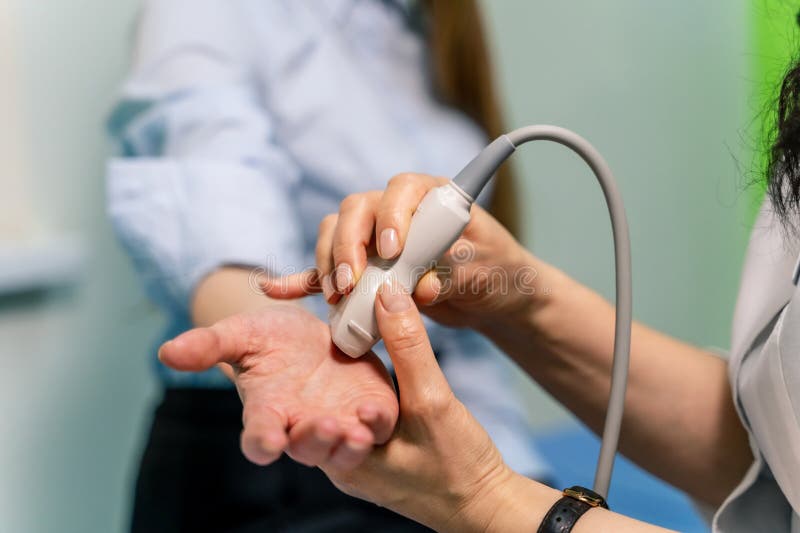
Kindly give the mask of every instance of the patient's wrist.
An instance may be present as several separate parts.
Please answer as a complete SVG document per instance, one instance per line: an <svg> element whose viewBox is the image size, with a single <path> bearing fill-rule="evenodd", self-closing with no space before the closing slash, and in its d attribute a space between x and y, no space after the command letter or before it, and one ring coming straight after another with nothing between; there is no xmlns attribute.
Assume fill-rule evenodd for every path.
<svg viewBox="0 0 800 533"><path fill-rule="evenodd" d="M275 300L264 295L258 287L258 279L254 277L252 271L242 267L222 267L210 273L202 280L198 284L194 291L190 306L190 313L193 324L198 327L208 327L220 320L239 313L257 311L269 305L279 304L286 305L300 305L299 301L287 300Z"/></svg>

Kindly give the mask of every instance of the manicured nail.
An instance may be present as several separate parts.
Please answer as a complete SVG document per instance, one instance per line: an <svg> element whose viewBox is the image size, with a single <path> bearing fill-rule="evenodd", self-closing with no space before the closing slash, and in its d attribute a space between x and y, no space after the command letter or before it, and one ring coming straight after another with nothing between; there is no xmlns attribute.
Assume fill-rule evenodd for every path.
<svg viewBox="0 0 800 533"><path fill-rule="evenodd" d="M323 276L321 284L322 288L323 295L326 301L330 301L335 293L332 280L330 275L325 275L327 276Z"/></svg>
<svg viewBox="0 0 800 533"><path fill-rule="evenodd" d="M441 295L443 287L442 283L438 276L434 276L431 282L431 285L434 292L434 296L433 300L428 305L433 305L437 303Z"/></svg>
<svg viewBox="0 0 800 533"><path fill-rule="evenodd" d="M380 292L380 297L381 303L386 310L391 313L398 313L407 310L411 304L411 298L395 280L391 279L384 282Z"/></svg>
<svg viewBox="0 0 800 533"><path fill-rule="evenodd" d="M336 268L336 272L335 276L336 286L339 292L345 292L349 290L353 284L354 276L353 271L349 264L345 263L341 263Z"/></svg>
<svg viewBox="0 0 800 533"><path fill-rule="evenodd" d="M381 233L379 237L378 247L379 255L385 259L393 259L399 252L399 239L396 230L392 228L386 228Z"/></svg>
<svg viewBox="0 0 800 533"><path fill-rule="evenodd" d="M313 288L316 287L321 287L321 273L317 268L313 268L308 271L307 275L304 280L304 285L303 290L308 294L314 293Z"/></svg>

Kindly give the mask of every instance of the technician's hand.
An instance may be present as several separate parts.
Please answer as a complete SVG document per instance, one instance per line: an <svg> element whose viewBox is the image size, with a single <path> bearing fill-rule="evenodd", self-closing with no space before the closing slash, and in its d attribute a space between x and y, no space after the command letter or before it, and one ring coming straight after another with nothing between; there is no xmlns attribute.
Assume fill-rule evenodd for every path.
<svg viewBox="0 0 800 533"><path fill-rule="evenodd" d="M481 530L491 517L492 498L501 496L497 490L515 476L506 466L489 436L460 401L455 397L439 367L430 345L420 316L411 298L395 285L387 284L380 289L380 295L376 302L376 312L379 328L394 365L399 387L400 418L393 436L383 447L376 448L358 468L346 472L333 465L322 465L323 469L337 487L349 494L391 509L438 530L466 531Z"/></svg>
<svg viewBox="0 0 800 533"><path fill-rule="evenodd" d="M390 376L378 358L370 353L356 360L344 355L331 343L329 327L307 311L295 306L274 304L252 313L235 315L206 328L191 330L164 344L159 351L160 360L172 368L187 371L203 371L221 362L233 366L234 381L243 403L242 451L250 461L262 465L274 462L285 450L293 459L310 466L325 464L344 471L358 465L375 445L385 442L393 431L398 415L398 401Z"/></svg>
<svg viewBox="0 0 800 533"><path fill-rule="evenodd" d="M500 223L478 205L472 205L472 218L462 236L440 260L437 268L424 276L414 291L414 297L427 315L444 324L465 327L477 327L489 321L504 325L514 321L514 315L530 311L547 299L540 278L542 270L557 272L528 253ZM443 184L446 180L418 174L401 174L391 179L386 190L350 195L342 202L340 212L325 218L320 227L316 252L318 272L298 274L264 287L266 295L275 298L292 298L316 291L322 291L329 302L333 303L342 295L352 290L367 265L367 257L377 252L384 259L396 258L403 249L413 213L427 192L432 188Z"/></svg>

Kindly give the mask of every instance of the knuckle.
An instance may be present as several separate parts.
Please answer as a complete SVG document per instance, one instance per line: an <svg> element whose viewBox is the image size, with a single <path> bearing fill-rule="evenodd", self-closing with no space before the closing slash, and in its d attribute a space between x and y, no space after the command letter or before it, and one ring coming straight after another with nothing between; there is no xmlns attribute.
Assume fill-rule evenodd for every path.
<svg viewBox="0 0 800 533"><path fill-rule="evenodd" d="M388 181L388 185L395 187L408 185L416 183L420 181L421 179L420 175L410 172L402 172L394 176Z"/></svg>
<svg viewBox="0 0 800 533"><path fill-rule="evenodd" d="M340 212L344 212L358 210L364 207L368 199L362 194L354 194L346 197L341 201L340 206Z"/></svg>
<svg viewBox="0 0 800 533"><path fill-rule="evenodd" d="M350 252L352 248L352 243L344 241L338 240L333 243L332 250L332 254L335 262L337 263L349 258Z"/></svg>
<svg viewBox="0 0 800 533"><path fill-rule="evenodd" d="M324 275L330 270L331 250L330 246L326 246L324 243L318 242L315 253L316 257L317 265L320 273Z"/></svg>
<svg viewBox="0 0 800 533"><path fill-rule="evenodd" d="M450 403L449 399L446 395L435 393L429 397L425 408L428 410L431 417L440 418L446 418L450 410Z"/></svg>
<svg viewBox="0 0 800 533"><path fill-rule="evenodd" d="M389 179L387 183L387 187L396 187L401 185L408 181L410 174L408 173L401 173L393 176Z"/></svg>
<svg viewBox="0 0 800 533"><path fill-rule="evenodd" d="M385 208L378 213L377 219L377 225L381 227L391 226L392 227L399 227L406 216L410 217L411 211L410 209L402 209L396 205Z"/></svg>
<svg viewBox="0 0 800 533"><path fill-rule="evenodd" d="M387 339L394 351L402 353L413 353L429 348L428 340L424 329L420 321L409 316L405 316L396 321L390 329Z"/></svg>
<svg viewBox="0 0 800 533"><path fill-rule="evenodd" d="M321 221L319 225L318 230L319 234L325 234L337 224L338 218L338 214L329 214L324 217Z"/></svg>
<svg viewBox="0 0 800 533"><path fill-rule="evenodd" d="M405 406L405 410L409 411L419 418L430 420L446 419L451 415L454 397L452 393L444 393L436 389L429 388Z"/></svg>

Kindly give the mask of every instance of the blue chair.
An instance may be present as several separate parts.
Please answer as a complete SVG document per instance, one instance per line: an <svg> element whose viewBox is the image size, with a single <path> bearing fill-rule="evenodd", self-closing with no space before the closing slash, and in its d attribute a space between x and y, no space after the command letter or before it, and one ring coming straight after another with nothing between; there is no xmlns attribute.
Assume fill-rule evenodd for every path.
<svg viewBox="0 0 800 533"><path fill-rule="evenodd" d="M710 529L686 495L636 466L626 459L618 455L615 464L609 495L609 506L615 511L654 524L683 532L709 533ZM600 444L598 438L583 425L575 423L537 435L534 445L548 463L554 466L552 480L557 489L573 485L581 485L591 488Z"/></svg>

